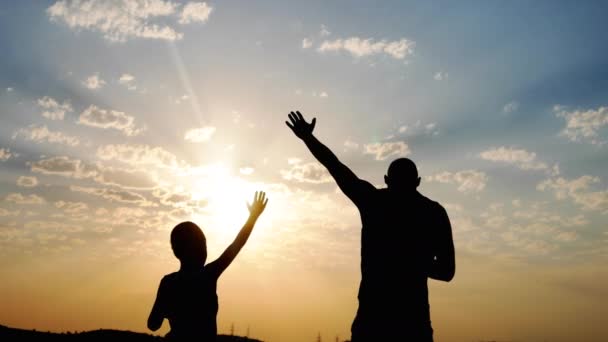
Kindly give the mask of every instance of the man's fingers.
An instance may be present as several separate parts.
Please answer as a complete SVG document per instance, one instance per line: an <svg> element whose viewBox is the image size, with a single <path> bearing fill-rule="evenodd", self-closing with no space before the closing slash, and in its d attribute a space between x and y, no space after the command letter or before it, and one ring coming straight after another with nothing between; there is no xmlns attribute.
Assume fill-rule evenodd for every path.
<svg viewBox="0 0 608 342"><path fill-rule="evenodd" d="M316 118L313 118L311 123L311 127L313 130L316 124Z"/></svg>
<svg viewBox="0 0 608 342"><path fill-rule="evenodd" d="M298 111L296 111L297 115L298 116L300 120L305 121L302 114Z"/></svg>
<svg viewBox="0 0 608 342"><path fill-rule="evenodd" d="M290 122L285 121L286 125L291 129L294 130L294 126L289 123Z"/></svg>
<svg viewBox="0 0 608 342"><path fill-rule="evenodd" d="M295 114L292 113L288 115L289 118L293 125L295 126L297 122L297 119Z"/></svg>

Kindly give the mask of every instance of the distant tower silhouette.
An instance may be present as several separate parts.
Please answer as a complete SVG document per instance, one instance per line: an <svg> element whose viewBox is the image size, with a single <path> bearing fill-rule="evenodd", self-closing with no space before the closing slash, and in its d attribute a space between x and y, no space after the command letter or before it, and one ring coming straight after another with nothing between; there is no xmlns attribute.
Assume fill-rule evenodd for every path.
<svg viewBox="0 0 608 342"><path fill-rule="evenodd" d="M231 328L230 332L231 336L234 336L234 329L235 331L234 327L234 323L231 324Z"/></svg>
<svg viewBox="0 0 608 342"><path fill-rule="evenodd" d="M247 326L246 336L245 337L249 338L250 332L250 328L251 327Z"/></svg>
<svg viewBox="0 0 608 342"><path fill-rule="evenodd" d="M320 332L318 333L317 342L322 342L321 336Z"/></svg>
<svg viewBox="0 0 608 342"><path fill-rule="evenodd" d="M340 336L336 335L335 342L339 342L339 337Z"/></svg>

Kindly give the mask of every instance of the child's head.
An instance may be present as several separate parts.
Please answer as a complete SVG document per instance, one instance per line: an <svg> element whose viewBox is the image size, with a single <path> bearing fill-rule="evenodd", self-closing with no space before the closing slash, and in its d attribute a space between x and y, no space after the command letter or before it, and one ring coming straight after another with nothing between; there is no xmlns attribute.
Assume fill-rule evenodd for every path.
<svg viewBox="0 0 608 342"><path fill-rule="evenodd" d="M171 233L171 243L174 254L182 263L196 263L200 262L205 263L207 255L206 240L205 236L200 228L192 222L187 221L181 223L174 227Z"/></svg>

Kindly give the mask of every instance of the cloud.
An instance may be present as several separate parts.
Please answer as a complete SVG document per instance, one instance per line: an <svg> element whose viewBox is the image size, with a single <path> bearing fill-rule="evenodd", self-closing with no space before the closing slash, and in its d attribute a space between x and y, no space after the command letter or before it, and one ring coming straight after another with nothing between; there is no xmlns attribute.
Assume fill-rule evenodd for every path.
<svg viewBox="0 0 608 342"><path fill-rule="evenodd" d="M38 185L38 181L36 177L31 176L20 176L17 180L17 185L21 187L31 188L36 186Z"/></svg>
<svg viewBox="0 0 608 342"><path fill-rule="evenodd" d="M11 202L13 202L17 204L41 204L45 203L45 200L41 197L37 195L33 194L29 195L25 195L25 196L19 193L11 193L6 196L5 200Z"/></svg>
<svg viewBox="0 0 608 342"><path fill-rule="evenodd" d="M137 88L135 84L134 83L135 78L133 75L126 73L125 73L120 76L118 83L125 86L129 90L136 90Z"/></svg>
<svg viewBox="0 0 608 342"><path fill-rule="evenodd" d="M487 175L483 172L475 170L464 170L453 173L448 171L425 177L427 181L452 184L458 184L458 191L466 193L475 192L479 192L484 189L488 179Z"/></svg>
<svg viewBox="0 0 608 342"><path fill-rule="evenodd" d="M188 24L194 22L204 22L208 20L213 8L204 2L188 2L184 7L181 14L179 21L180 24Z"/></svg>
<svg viewBox="0 0 608 342"><path fill-rule="evenodd" d="M167 151L161 147L152 147L148 145L135 145L119 144L117 145L106 145L98 148L97 153L97 157L103 160L116 160L128 164L136 166L148 165L153 166L167 168L176 168L183 164L178 161L175 155Z"/></svg>
<svg viewBox="0 0 608 342"><path fill-rule="evenodd" d="M411 153L408 145L400 141L398 142L374 143L364 145L364 154L370 154L375 155L375 160L384 160L390 157L405 157Z"/></svg>
<svg viewBox="0 0 608 342"><path fill-rule="evenodd" d="M27 128L22 128L16 131L13 135L13 139L20 137L27 140L32 141L39 143L51 143L64 144L70 146L76 146L80 144L80 140L76 137L67 135L61 132L48 130L47 125L38 126L32 125Z"/></svg>
<svg viewBox="0 0 608 342"><path fill-rule="evenodd" d="M435 73L433 78L438 81L447 80L449 76L449 74L448 73L439 71Z"/></svg>
<svg viewBox="0 0 608 342"><path fill-rule="evenodd" d="M349 139L347 139L344 143L345 150L355 150L359 148L359 144L356 142Z"/></svg>
<svg viewBox="0 0 608 342"><path fill-rule="evenodd" d="M172 27L166 24L159 24L152 22L156 19L164 19L175 14L179 4L171 1L155 0L62 0L56 2L46 10L51 21L64 23L70 28L76 30L88 30L102 33L105 39L114 42L124 42L131 38L159 39L172 41L183 39L183 33L178 32Z"/></svg>
<svg viewBox="0 0 608 342"><path fill-rule="evenodd" d="M106 83L104 80L99 77L98 71L83 81L82 84L87 88L93 90L102 88Z"/></svg>
<svg viewBox="0 0 608 342"><path fill-rule="evenodd" d="M65 101L61 104L56 100L48 96L44 96L44 97L37 100L38 105L45 110L42 114L42 116L51 120L63 120L67 112L72 112L73 110L71 105L69 101Z"/></svg>
<svg viewBox="0 0 608 342"><path fill-rule="evenodd" d="M10 92L14 91L14 88L10 87L7 87L6 90L6 92Z"/></svg>
<svg viewBox="0 0 608 342"><path fill-rule="evenodd" d="M249 175L253 174L254 170L254 168L250 167L243 167L239 169L239 172L244 175Z"/></svg>
<svg viewBox="0 0 608 342"><path fill-rule="evenodd" d="M75 192L79 192L89 194L100 197L106 199L110 201L114 201L122 203L129 203L134 204L145 207L150 206L155 206L155 204L149 201L143 196L137 193L131 191L123 190L119 190L104 188L97 188L74 186L70 186L70 190Z"/></svg>
<svg viewBox="0 0 608 342"><path fill-rule="evenodd" d="M89 164L77 159L71 159L65 156L59 156L38 161L31 164L31 171L48 175L57 175L69 178L80 179L91 179L98 183L117 186L124 188L150 189L157 186L157 181L155 177L148 172L136 170L128 170L102 166L100 163L93 164Z"/></svg>
<svg viewBox="0 0 608 342"><path fill-rule="evenodd" d="M120 131L129 136L135 136L141 134L145 129L145 127L136 127L134 123L134 117L118 111L101 109L94 105L91 105L82 112L77 123L83 125L105 129L112 128Z"/></svg>
<svg viewBox="0 0 608 342"><path fill-rule="evenodd" d="M479 155L482 159L495 162L500 162L514 165L523 170L549 170L548 165L542 162L536 161L536 153L527 151L523 149L518 149L511 147L500 147L487 150L480 153Z"/></svg>
<svg viewBox="0 0 608 342"><path fill-rule="evenodd" d="M328 96L328 94L324 91L320 93L319 96L323 98L329 97Z"/></svg>
<svg viewBox="0 0 608 342"><path fill-rule="evenodd" d="M209 141L215 132L217 127L209 126L188 130L185 134L184 137L185 140L197 143Z"/></svg>
<svg viewBox="0 0 608 342"><path fill-rule="evenodd" d="M608 212L608 190L598 191L591 191L589 186L600 182L600 178L587 175L585 175L575 179L570 180L560 177L547 179L537 185L537 190L544 191L549 190L553 190L554 194L557 199L562 200L569 198L575 203L580 205L585 210L593 210L602 211L604 214Z"/></svg>
<svg viewBox="0 0 608 342"><path fill-rule="evenodd" d="M56 201L54 204L56 208L61 209L65 212L71 214L77 214L82 212L88 210L88 206L86 203L80 202L68 202L60 200L61 201Z"/></svg>
<svg viewBox="0 0 608 342"><path fill-rule="evenodd" d="M329 36L331 33L327 27L326 25L322 24L320 30L319 35L322 37Z"/></svg>
<svg viewBox="0 0 608 342"><path fill-rule="evenodd" d="M554 111L557 117L565 118L566 122L566 127L562 130L560 134L575 142L588 142L597 145L602 145L607 142L599 136L598 132L608 125L608 107L600 107L595 110L591 109L584 111L579 110L567 111L563 106L554 106Z"/></svg>
<svg viewBox="0 0 608 342"><path fill-rule="evenodd" d="M332 178L325 167L316 162L302 163L300 159L292 158L287 161L291 168L285 170L281 170L280 172L283 178L287 180L291 180L303 183L310 183L317 184L331 182Z"/></svg>
<svg viewBox="0 0 608 342"><path fill-rule="evenodd" d="M322 53L327 52L333 52L346 51L356 58L380 54L384 54L395 59L403 59L413 53L415 42L404 38L397 41L390 41L383 39L379 41L375 41L371 38L367 39L363 39L359 37L352 37L345 39L337 39L332 41L324 40L316 50Z"/></svg>
<svg viewBox="0 0 608 342"><path fill-rule="evenodd" d="M20 211L10 211L6 209L2 208L0 208L0 217L15 216L19 215Z"/></svg>
<svg viewBox="0 0 608 342"><path fill-rule="evenodd" d="M0 148L0 161L5 161L12 157L13 155L10 151L9 149L5 148Z"/></svg>
<svg viewBox="0 0 608 342"><path fill-rule="evenodd" d="M302 41L302 47L303 49L307 49L311 47L312 47L313 44L311 39L307 38L304 38Z"/></svg>
<svg viewBox="0 0 608 342"><path fill-rule="evenodd" d="M504 105L503 110L504 113L509 113L517 111L519 107L519 103L517 101L513 101Z"/></svg>

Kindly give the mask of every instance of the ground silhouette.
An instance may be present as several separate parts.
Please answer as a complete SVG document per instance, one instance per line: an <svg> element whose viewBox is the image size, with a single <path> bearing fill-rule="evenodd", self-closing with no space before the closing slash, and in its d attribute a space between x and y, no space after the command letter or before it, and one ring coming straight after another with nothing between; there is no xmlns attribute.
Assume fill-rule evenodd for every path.
<svg viewBox="0 0 608 342"><path fill-rule="evenodd" d="M144 342L165 341L166 339L162 337L148 334L129 331L105 329L74 333L69 332L65 333L41 332L41 331L12 328L0 325L0 341L24 341L47 342L105 342L109 341L140 342ZM238 336L224 335L218 335L216 342L262 342L261 340Z"/></svg>

